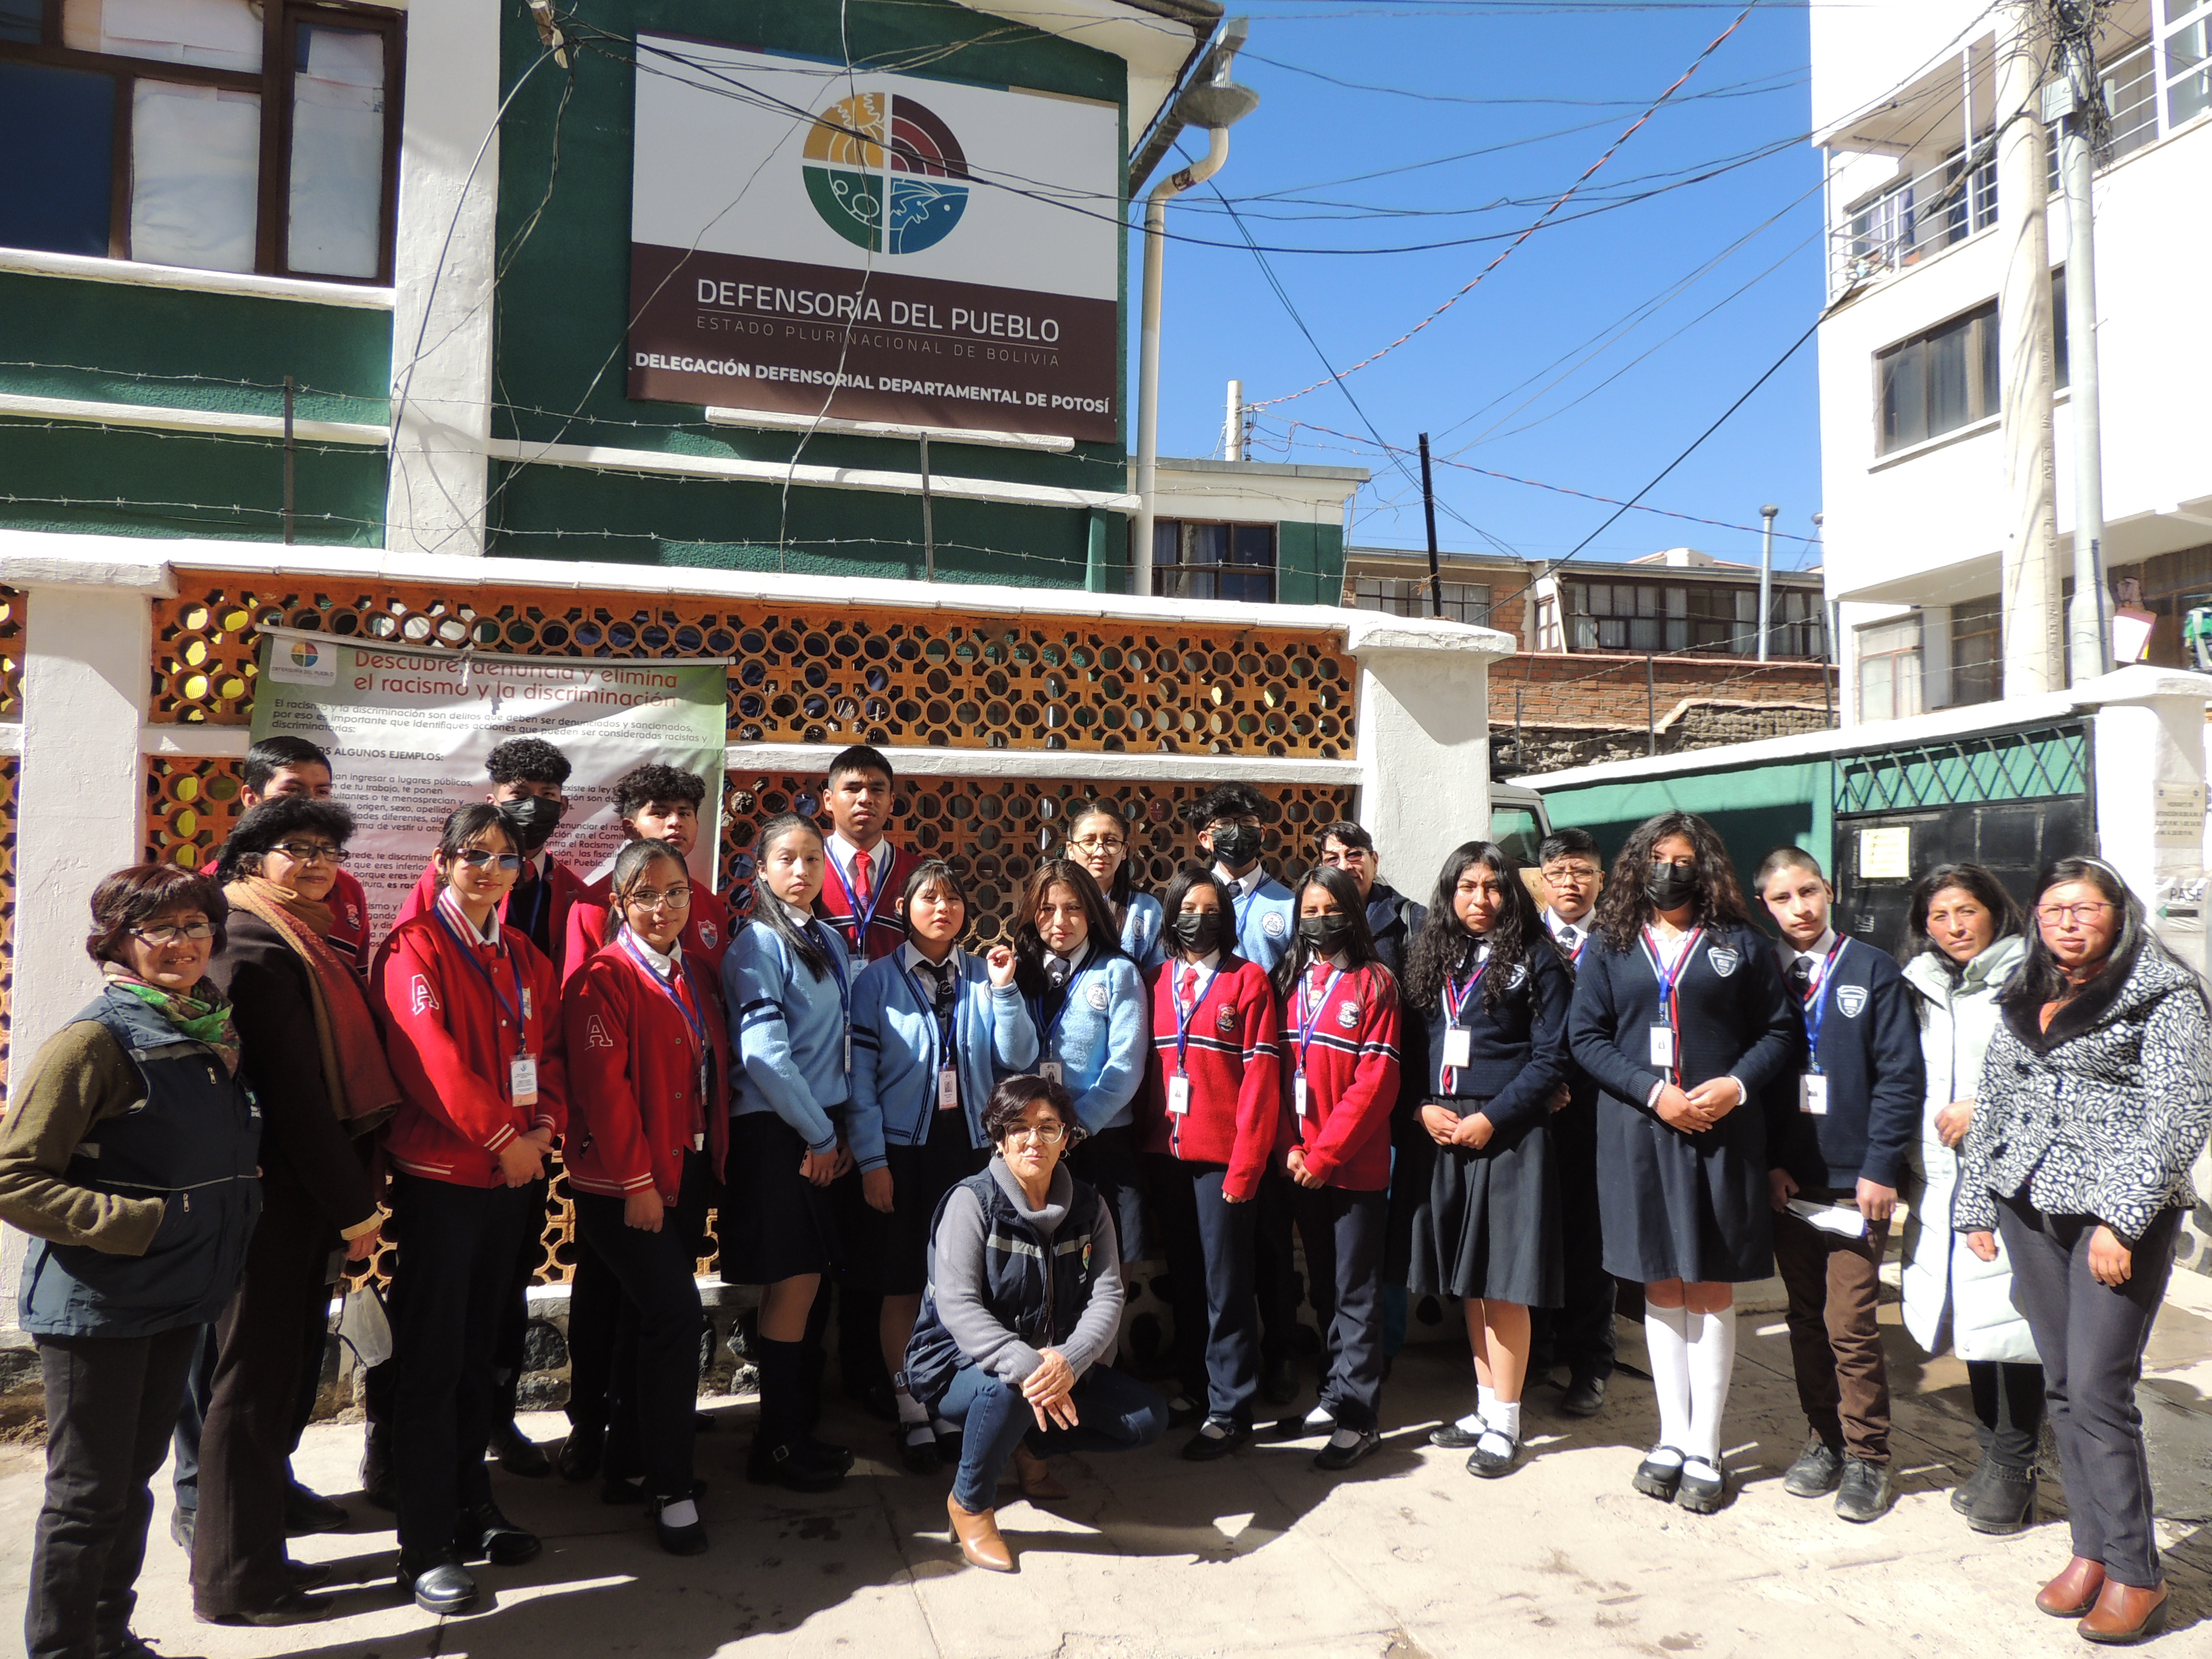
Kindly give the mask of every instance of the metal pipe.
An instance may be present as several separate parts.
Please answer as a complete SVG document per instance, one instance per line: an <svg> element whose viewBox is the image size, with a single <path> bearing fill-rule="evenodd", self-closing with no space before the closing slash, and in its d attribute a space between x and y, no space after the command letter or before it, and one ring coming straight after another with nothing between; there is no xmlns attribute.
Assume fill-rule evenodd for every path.
<svg viewBox="0 0 2212 1659"><path fill-rule="evenodd" d="M1763 664L1769 660L1771 620L1771 593L1773 526L1780 507L1769 504L1759 508L1763 522L1762 558L1758 605L1759 611L1757 660Z"/></svg>
<svg viewBox="0 0 2212 1659"><path fill-rule="evenodd" d="M1153 586L1153 537L1157 463L1161 297L1164 262L1165 205L1169 200L1212 177L1224 165L1230 148L1227 128L1211 129L1207 155L1200 161L1162 179L1147 195L1144 229L1145 246L1142 279L1138 422L1137 493L1139 498L1131 560L1133 593L1149 596Z"/></svg>
<svg viewBox="0 0 2212 1659"><path fill-rule="evenodd" d="M294 426L295 380L288 374L283 380L283 542L289 546L295 543L295 454Z"/></svg>
<svg viewBox="0 0 2212 1659"><path fill-rule="evenodd" d="M2110 652L2101 545L2104 532L2094 234L2092 99L2101 97L2087 40L2075 39L2066 53L2075 106L2064 123L2061 138L2062 177L2068 207L2069 240L2066 260L2066 337L2069 349L2069 401L2074 442L2075 520L2072 559L2074 589L2068 616L2072 684L2108 672Z"/></svg>
<svg viewBox="0 0 2212 1659"><path fill-rule="evenodd" d="M1647 754L1656 756L1656 695L1654 681L1653 658L1650 653L1646 653L1647 713Z"/></svg>
<svg viewBox="0 0 2212 1659"><path fill-rule="evenodd" d="M925 432L919 438L919 459L921 484L921 497L926 580L933 581L935 578L933 509L930 483L929 438Z"/></svg>
<svg viewBox="0 0 2212 1659"><path fill-rule="evenodd" d="M1441 618L1443 614L1439 555L1431 475L1428 434L1425 432L1419 435L1419 443L1423 501L1425 520L1432 617Z"/></svg>

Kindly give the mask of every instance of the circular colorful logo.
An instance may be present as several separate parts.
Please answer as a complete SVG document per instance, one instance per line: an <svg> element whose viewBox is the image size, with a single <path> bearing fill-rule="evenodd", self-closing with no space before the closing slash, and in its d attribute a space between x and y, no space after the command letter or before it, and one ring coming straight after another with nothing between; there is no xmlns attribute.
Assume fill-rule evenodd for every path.
<svg viewBox="0 0 2212 1659"><path fill-rule="evenodd" d="M903 94L866 93L844 98L818 114L804 145L805 183L816 210L832 230L857 246L895 255L919 252L940 242L958 224L967 203L969 173L964 153L949 126L929 108Z"/></svg>
<svg viewBox="0 0 2212 1659"><path fill-rule="evenodd" d="M289 655L294 664L301 668L312 668L319 665L320 649L315 642L304 640L295 640L290 642Z"/></svg>

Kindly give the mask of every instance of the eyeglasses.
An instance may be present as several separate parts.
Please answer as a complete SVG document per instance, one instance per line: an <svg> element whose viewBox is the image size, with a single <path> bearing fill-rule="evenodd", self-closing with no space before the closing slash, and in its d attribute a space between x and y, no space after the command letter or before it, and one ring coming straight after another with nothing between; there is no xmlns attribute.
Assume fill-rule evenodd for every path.
<svg viewBox="0 0 2212 1659"><path fill-rule="evenodd" d="M676 909L688 908L692 898L692 890L688 885L662 891L647 889L633 890L624 896L624 902L648 910L666 907Z"/></svg>
<svg viewBox="0 0 2212 1659"><path fill-rule="evenodd" d="M2068 905L2038 905L2036 914L2039 921L2052 926L2062 926L2069 923L2077 926L2088 926L2100 915L2113 908L2108 902L2086 902Z"/></svg>
<svg viewBox="0 0 2212 1659"><path fill-rule="evenodd" d="M1548 866L1540 872L1547 882L1561 883L1593 881L1600 878L1601 872L1593 867L1581 866Z"/></svg>
<svg viewBox="0 0 2212 1659"><path fill-rule="evenodd" d="M1353 848L1334 851L1323 851L1320 856L1320 863L1328 867L1345 868L1357 866L1373 857L1372 853L1366 849Z"/></svg>
<svg viewBox="0 0 2212 1659"><path fill-rule="evenodd" d="M349 860L349 854L344 849L331 845L298 842L289 842L277 844L275 849L297 863L329 862L343 866Z"/></svg>
<svg viewBox="0 0 2212 1659"><path fill-rule="evenodd" d="M182 940L189 940L196 943L211 939L215 932L214 925L207 921L203 920L180 925L164 925L131 929L132 936L156 947L167 948Z"/></svg>
<svg viewBox="0 0 2212 1659"><path fill-rule="evenodd" d="M1069 844L1078 852L1087 854L1097 854L1123 851L1128 843L1120 837L1096 836L1089 836L1073 841Z"/></svg>
<svg viewBox="0 0 2212 1659"><path fill-rule="evenodd" d="M481 848L466 848L456 854L458 860L471 868L480 870L495 864L501 871L519 871L522 862L520 855L513 853L497 854Z"/></svg>
<svg viewBox="0 0 2212 1659"><path fill-rule="evenodd" d="M1011 1142L1033 1140L1046 1146L1057 1146L1064 1139L1067 1133L1066 1126L1057 1122L1036 1125L1018 1125L1006 1130L1003 1139Z"/></svg>

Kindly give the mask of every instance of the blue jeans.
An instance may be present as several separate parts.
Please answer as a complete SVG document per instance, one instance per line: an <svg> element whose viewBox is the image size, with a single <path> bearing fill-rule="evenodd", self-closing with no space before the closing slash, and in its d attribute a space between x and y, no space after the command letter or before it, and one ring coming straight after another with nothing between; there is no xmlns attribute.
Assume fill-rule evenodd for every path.
<svg viewBox="0 0 2212 1659"><path fill-rule="evenodd" d="M939 1416L963 1425L962 1455L951 1492L962 1507L972 1512L992 1509L1000 1477L1024 1436L1036 1436L1031 1446L1043 1455L1059 1452L1132 1450L1155 1443L1165 1431L1169 1412L1164 1398L1146 1384L1107 1366L1094 1364L1076 1382L1071 1396L1079 1419L1076 1427L1037 1431L1035 1413L1018 1386L1004 1382L972 1366L963 1366L955 1376L936 1410Z"/></svg>

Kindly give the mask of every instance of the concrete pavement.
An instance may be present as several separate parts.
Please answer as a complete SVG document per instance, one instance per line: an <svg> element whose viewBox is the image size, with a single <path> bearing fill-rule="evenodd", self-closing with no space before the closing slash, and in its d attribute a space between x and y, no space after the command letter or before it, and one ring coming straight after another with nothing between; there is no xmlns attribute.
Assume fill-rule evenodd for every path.
<svg viewBox="0 0 2212 1659"><path fill-rule="evenodd" d="M1628 1478L1656 1427L1649 1384L1624 1372L1594 1423L1562 1418L1555 1389L1534 1390L1524 1421L1534 1455L1513 1477L1483 1483L1425 1441L1427 1427L1472 1403L1464 1347L1409 1348L1386 1395L1387 1444L1347 1478L1311 1470L1313 1443L1258 1447L1221 1465L1190 1466L1172 1455L1181 1434L1147 1453L1056 1463L1073 1498L1049 1510L1010 1500L1000 1514L1022 1571L1006 1577L967 1570L945 1535L945 1476L923 1480L896 1471L884 1427L838 1407L823 1427L864 1454L842 1491L813 1498L748 1486L741 1476L751 1403L712 1401L722 1427L700 1442L712 1552L679 1561L656 1550L636 1510L602 1506L595 1488L493 1477L507 1513L545 1536L546 1553L526 1568L482 1570L485 1610L440 1624L396 1597L389 1518L353 1498L356 1530L295 1540L295 1554L336 1567L340 1616L325 1624L268 1632L210 1627L191 1620L184 1558L167 1538L168 1493L162 1480L137 1627L167 1656L513 1659L635 1654L691 1659L722 1653L1027 1659L1268 1654L1274 1659L1480 1655L1970 1655L1980 1659L2086 1651L2070 1626L2036 1613L2032 1594L2069 1554L2056 1483L2046 1478L2044 1523L2013 1540L1978 1537L1948 1506L1948 1490L1975 1459L1963 1369L1951 1359L1923 1364L1901 1331L1890 1329L1901 1502L1869 1528L1840 1522L1827 1503L1789 1498L1778 1476L1803 1439L1778 1313L1746 1310L1729 1425L1729 1466L1741 1492L1719 1516L1694 1517L1632 1492ZM2176 1610L2157 1652L2212 1656L2212 1283L2190 1275L2160 1317L2144 1390L2166 1511L2198 1518L2161 1523ZM36 1453L12 1450L0 1467L0 1620L17 1630L40 1475ZM319 1491L351 1493L359 1428L325 1423L309 1431L299 1470ZM544 1413L524 1419L541 1439L558 1439L563 1420ZM1623 1360L1641 1367L1640 1330L1623 1323Z"/></svg>

